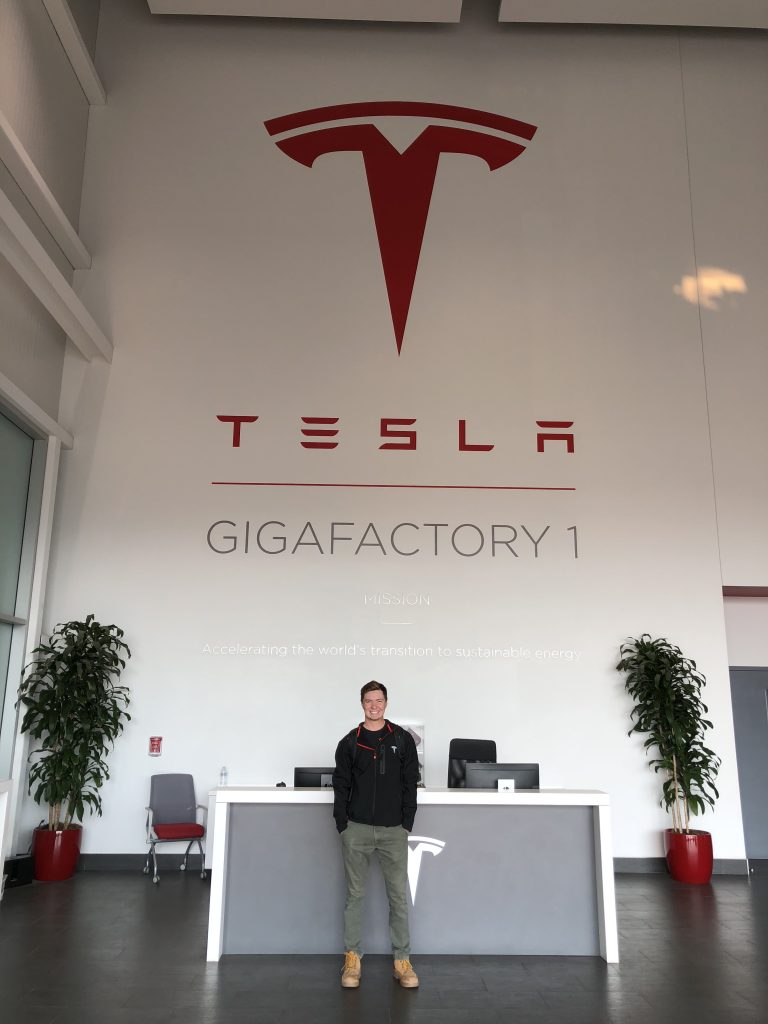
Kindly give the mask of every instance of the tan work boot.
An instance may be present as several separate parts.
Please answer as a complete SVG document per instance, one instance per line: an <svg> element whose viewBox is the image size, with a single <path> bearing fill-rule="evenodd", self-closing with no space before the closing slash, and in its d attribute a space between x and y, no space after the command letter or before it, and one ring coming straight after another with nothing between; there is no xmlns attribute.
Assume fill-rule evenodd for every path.
<svg viewBox="0 0 768 1024"><path fill-rule="evenodd" d="M394 977L403 988L415 988L419 986L419 980L409 960L405 959L398 960L394 960Z"/></svg>
<svg viewBox="0 0 768 1024"><path fill-rule="evenodd" d="M356 988L360 986L361 970L361 958L355 952L347 951L345 955L345 961L341 976L341 986L347 988Z"/></svg>

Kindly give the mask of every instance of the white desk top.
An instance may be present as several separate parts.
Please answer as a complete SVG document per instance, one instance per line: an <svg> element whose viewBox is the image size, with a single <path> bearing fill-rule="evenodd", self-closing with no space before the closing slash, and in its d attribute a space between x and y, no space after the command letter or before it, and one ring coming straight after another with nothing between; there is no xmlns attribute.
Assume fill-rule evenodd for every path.
<svg viewBox="0 0 768 1024"><path fill-rule="evenodd" d="M604 791L552 789L505 791L473 789L418 788L416 802L420 805L449 805L476 806L480 805L525 806L606 806L610 803L609 795ZM239 786L227 786L212 790L211 795L217 804L331 804L333 800L333 790L329 788L306 788Z"/></svg>

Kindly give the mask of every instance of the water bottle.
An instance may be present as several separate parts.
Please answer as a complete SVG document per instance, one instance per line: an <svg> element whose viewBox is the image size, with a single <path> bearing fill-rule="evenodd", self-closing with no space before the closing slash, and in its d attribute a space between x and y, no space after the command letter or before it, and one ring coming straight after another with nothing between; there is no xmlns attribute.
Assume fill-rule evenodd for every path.
<svg viewBox="0 0 768 1024"><path fill-rule="evenodd" d="M220 787L226 787L228 784L228 771L226 766L223 766L220 771L219 784Z"/></svg>

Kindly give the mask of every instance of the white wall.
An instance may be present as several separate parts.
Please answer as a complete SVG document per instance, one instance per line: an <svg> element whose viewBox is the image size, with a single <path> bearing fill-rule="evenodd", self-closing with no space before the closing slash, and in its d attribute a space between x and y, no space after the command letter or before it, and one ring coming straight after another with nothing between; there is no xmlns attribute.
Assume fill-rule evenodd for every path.
<svg viewBox="0 0 768 1024"><path fill-rule="evenodd" d="M0 105L14 130L71 222L78 227L85 142L88 120L88 104L41 0L6 0L3 6L2 32L0 38Z"/></svg>
<svg viewBox="0 0 768 1024"><path fill-rule="evenodd" d="M89 106L41 0L5 0L0 11L0 110L75 229L78 225ZM65 335L4 259L0 259L0 370L52 417L58 417L65 343ZM72 280L72 268L6 169L0 163L0 185L67 280ZM78 12L89 38L94 35L99 3L90 2L90 10Z"/></svg>
<svg viewBox="0 0 768 1024"><path fill-rule="evenodd" d="M92 58L95 56L100 5L100 0L67 0L81 35Z"/></svg>
<svg viewBox="0 0 768 1024"><path fill-rule="evenodd" d="M454 735L495 736L500 758L541 761L543 785L608 788L613 798L617 856L659 856L664 815L638 739L627 739L629 706L614 668L622 638L645 631L668 636L694 657L709 679L707 698L716 726L710 742L723 758L718 809L706 817L718 857L744 857L732 728L699 311L673 289L695 266L678 36L674 32L503 30L482 24L451 30L151 19L140 0L125 0L102 10L97 57L111 98L91 121L82 222L83 239L97 256L83 296L116 342L115 363L70 375L64 400L74 410L78 446L64 457L47 611L48 624L91 612L123 626L135 653L127 674L135 718L114 752L103 819L88 824L84 849L93 853L142 849L142 815L151 771L193 770L202 794L226 762L232 782L288 782L294 763L329 763L336 740L358 719L358 686L374 676L391 686L390 717L427 724L427 782L443 785L448 741ZM452 103L516 117L540 126L526 153L493 174L475 157L441 156L402 355L396 353L361 158L346 152L320 158L311 170L287 159L264 131L265 119L315 106L373 98ZM205 532L220 519L283 522L293 540L308 519L327 537L330 521L354 522L358 538L368 522L510 524L546 534L537 559L523 538L517 555L462 557L447 549L400 558L374 550L283 554L214 554ZM211 486L215 480L574 487L573 492ZM417 416L420 448L408 453L378 451L378 419L383 416ZM300 416L340 416L343 442L333 453L299 447ZM536 418L574 419L577 451L535 450ZM364 597L380 592L425 594L431 601L399 625ZM473 437L496 441L493 453L457 453L454 438L458 417L468 418ZM287 656L207 654L206 644L287 645ZM369 648L408 645L453 649L453 657L371 656ZM217 414L259 414L236 450ZM461 658L455 648L529 649L531 657ZM366 655L321 656L320 645L365 645ZM160 762L145 755L150 733L166 737ZM739 75L733 55L709 73ZM706 158L728 164L732 156L715 148ZM573 558L573 525L579 528L579 559Z"/></svg>
<svg viewBox="0 0 768 1024"><path fill-rule="evenodd" d="M702 274L707 267L725 270L722 294L712 294L700 310L707 378L723 582L730 586L768 585L768 535L764 527L768 510L768 463L763 452L768 431L768 404L765 400L765 385L768 378L768 347L765 342L765 327L768 320L768 297L764 285L768 272L768 181L763 170L768 162L768 39L764 33L691 33L683 36L682 48L697 265Z"/></svg>
<svg viewBox="0 0 768 1024"><path fill-rule="evenodd" d="M64 338L52 319L32 293L21 281L7 262L0 258L0 350L0 372L8 377L50 415L55 417L58 412L64 353Z"/></svg>
<svg viewBox="0 0 768 1024"><path fill-rule="evenodd" d="M736 667L768 667L768 598L727 597L724 603L729 665Z"/></svg>

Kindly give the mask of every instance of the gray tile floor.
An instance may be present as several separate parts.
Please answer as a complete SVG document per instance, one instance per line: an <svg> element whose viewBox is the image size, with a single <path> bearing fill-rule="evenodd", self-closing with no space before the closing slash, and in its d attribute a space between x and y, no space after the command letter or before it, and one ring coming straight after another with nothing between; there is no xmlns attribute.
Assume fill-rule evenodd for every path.
<svg viewBox="0 0 768 1024"><path fill-rule="evenodd" d="M216 966L204 962L208 885L196 876L167 871L159 888L140 874L92 872L63 883L37 884L8 891L0 907L0 1021L4 1024L314 1024L493 1024L520 1022L535 1024L764 1024L768 1021L768 879L717 878L710 887L687 887L662 876L617 876L622 963L611 967L594 958L532 957L413 956L422 984L418 991L403 991L392 981L387 957L366 957L360 990L339 988L340 957L226 957Z"/></svg>

